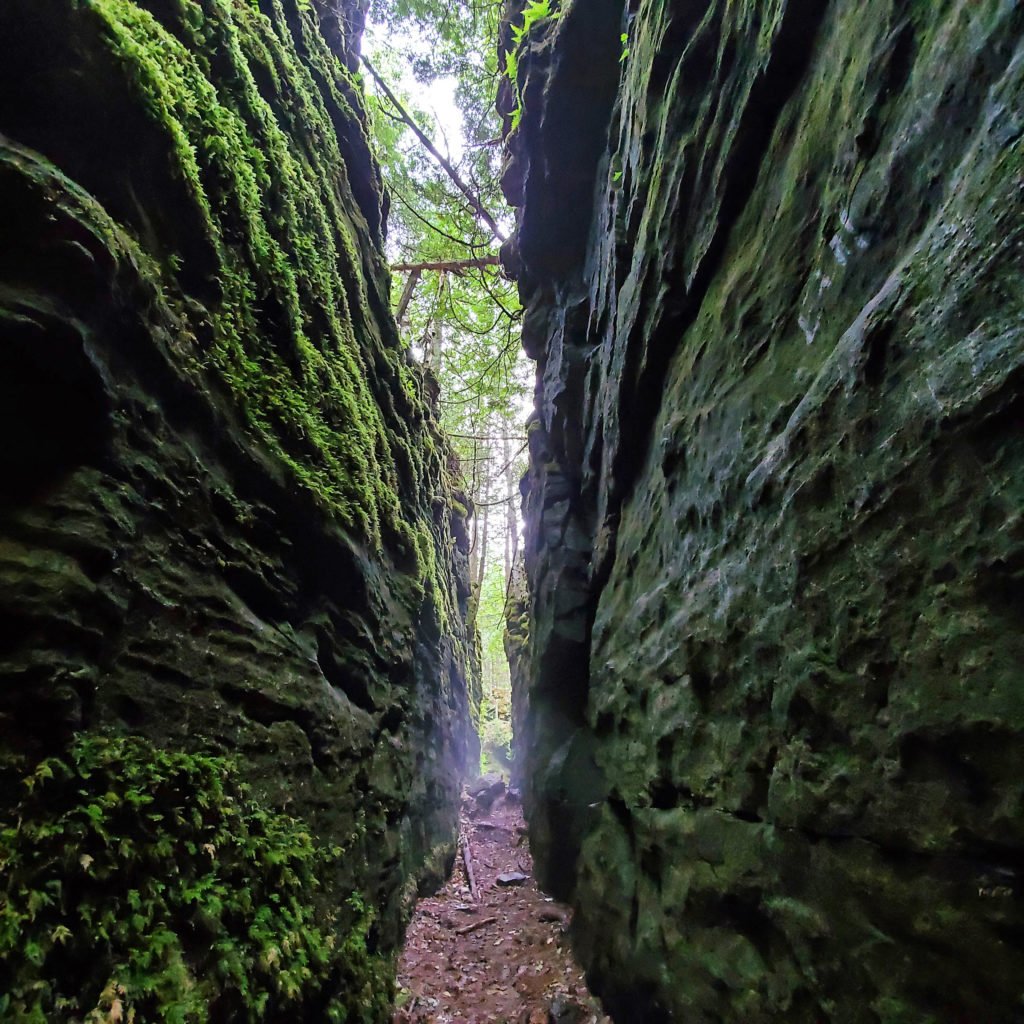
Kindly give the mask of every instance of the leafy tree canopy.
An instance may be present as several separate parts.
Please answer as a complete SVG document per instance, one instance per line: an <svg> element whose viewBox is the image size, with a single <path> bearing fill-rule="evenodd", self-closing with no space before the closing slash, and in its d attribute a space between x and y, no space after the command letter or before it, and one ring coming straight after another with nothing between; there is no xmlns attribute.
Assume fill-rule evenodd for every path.
<svg viewBox="0 0 1024 1024"><path fill-rule="evenodd" d="M515 286L505 278L496 259L500 243L514 225L500 191L501 122L493 106L503 69L496 50L504 0L371 0L364 51L373 132L391 201L387 251L395 273L392 301L411 354L437 379L439 415L458 452L476 510L472 563L475 606L488 605L487 614L478 614L485 693L492 695L484 716L508 718L508 671L503 657L495 657L504 623L493 603L503 601L508 572L519 543L518 481L525 467L525 415L530 374L520 350L519 329L521 311Z"/></svg>

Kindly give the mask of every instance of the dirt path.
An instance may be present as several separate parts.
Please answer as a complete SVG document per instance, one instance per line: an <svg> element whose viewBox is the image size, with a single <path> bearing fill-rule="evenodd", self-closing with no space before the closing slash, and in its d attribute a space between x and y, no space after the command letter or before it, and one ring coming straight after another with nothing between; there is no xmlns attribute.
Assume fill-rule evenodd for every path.
<svg viewBox="0 0 1024 1024"><path fill-rule="evenodd" d="M521 811L517 803L504 797L487 813L463 814L462 830L469 847L476 899L471 891L461 850L451 879L437 896L421 900L411 923L399 968L400 998L393 1024L612 1024L588 992L581 970L572 957L566 936L570 910L541 893L534 882ZM501 884L499 876L515 874L529 876L517 884Z"/></svg>

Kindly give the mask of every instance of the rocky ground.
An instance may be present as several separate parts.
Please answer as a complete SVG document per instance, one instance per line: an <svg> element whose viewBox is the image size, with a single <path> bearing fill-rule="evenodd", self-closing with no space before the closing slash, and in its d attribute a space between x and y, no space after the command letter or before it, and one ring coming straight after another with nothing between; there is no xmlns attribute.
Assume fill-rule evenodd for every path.
<svg viewBox="0 0 1024 1024"><path fill-rule="evenodd" d="M519 800L505 793L503 783L489 787L482 785L464 801L460 850L454 872L441 893L421 901L409 929L399 968L399 996L393 1024L611 1024L587 989L582 971L572 956L566 936L571 912L538 889L534 877Z"/></svg>

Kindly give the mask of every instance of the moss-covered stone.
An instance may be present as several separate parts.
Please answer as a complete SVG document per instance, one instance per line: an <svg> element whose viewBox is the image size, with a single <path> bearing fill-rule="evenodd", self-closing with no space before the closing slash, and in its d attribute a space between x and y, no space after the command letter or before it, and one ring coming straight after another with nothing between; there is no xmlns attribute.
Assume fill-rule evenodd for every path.
<svg viewBox="0 0 1024 1024"><path fill-rule="evenodd" d="M350 66L357 39L328 17L356 25L358 4L313 5L292 0L15 0L0 7L0 445L0 761L29 766L67 757L78 734L138 735L158 751L234 759L259 806L301 822L318 852L342 845L347 852L322 879L322 899L337 908L359 892L373 918L366 942L384 956L397 946L411 894L454 843L460 772L475 760L468 664L465 502L458 492L458 469L408 366L388 306L380 178L367 144L360 92ZM346 1011L384 1018L383 1004L351 995ZM5 821L20 797L14 783L0 795ZM342 913L334 923L341 944L353 924ZM233 1003L217 1020L249 1019Z"/></svg>
<svg viewBox="0 0 1024 1024"><path fill-rule="evenodd" d="M538 428L532 432L527 552L531 610L527 801L540 872L577 903L576 944L620 1020L851 1022L1021 1019L1020 857L1024 842L1020 609L1023 454L1019 430L1024 338L1020 263L1024 11L1006 3L607 2L564 9L554 33L519 62L531 65L505 183L520 205L517 243L527 350L539 360Z"/></svg>
<svg viewBox="0 0 1024 1024"><path fill-rule="evenodd" d="M375 1021L389 1009L392 984L391 963L366 947L372 919L359 892L340 905L323 898L335 863L347 850L317 846L304 823L254 802L230 759L160 750L137 738L79 734L67 754L5 775L19 797L0 820L0 867L5 884L0 919L0 1019L40 1024L57 1019L173 1020L201 1023L231 1019L262 1020L315 1015L326 1021Z"/></svg>

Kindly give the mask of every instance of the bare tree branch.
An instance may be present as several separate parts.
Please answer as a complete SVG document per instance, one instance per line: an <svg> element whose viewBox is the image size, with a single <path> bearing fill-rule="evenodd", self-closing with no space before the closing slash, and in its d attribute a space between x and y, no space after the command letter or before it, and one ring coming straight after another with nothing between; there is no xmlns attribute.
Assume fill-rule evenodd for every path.
<svg viewBox="0 0 1024 1024"><path fill-rule="evenodd" d="M438 162L459 190L464 195L474 211L487 226L496 239L501 243L506 242L506 236L499 228L496 221L484 207L479 198L461 177L449 160L442 155L404 107L367 58L363 55L362 60L370 74L400 115L432 157Z"/></svg>
<svg viewBox="0 0 1024 1024"><path fill-rule="evenodd" d="M393 272L410 272L414 273L426 271L444 271L459 274L465 270L499 265L499 257L495 254L483 257L460 260L393 264L390 268Z"/></svg>

